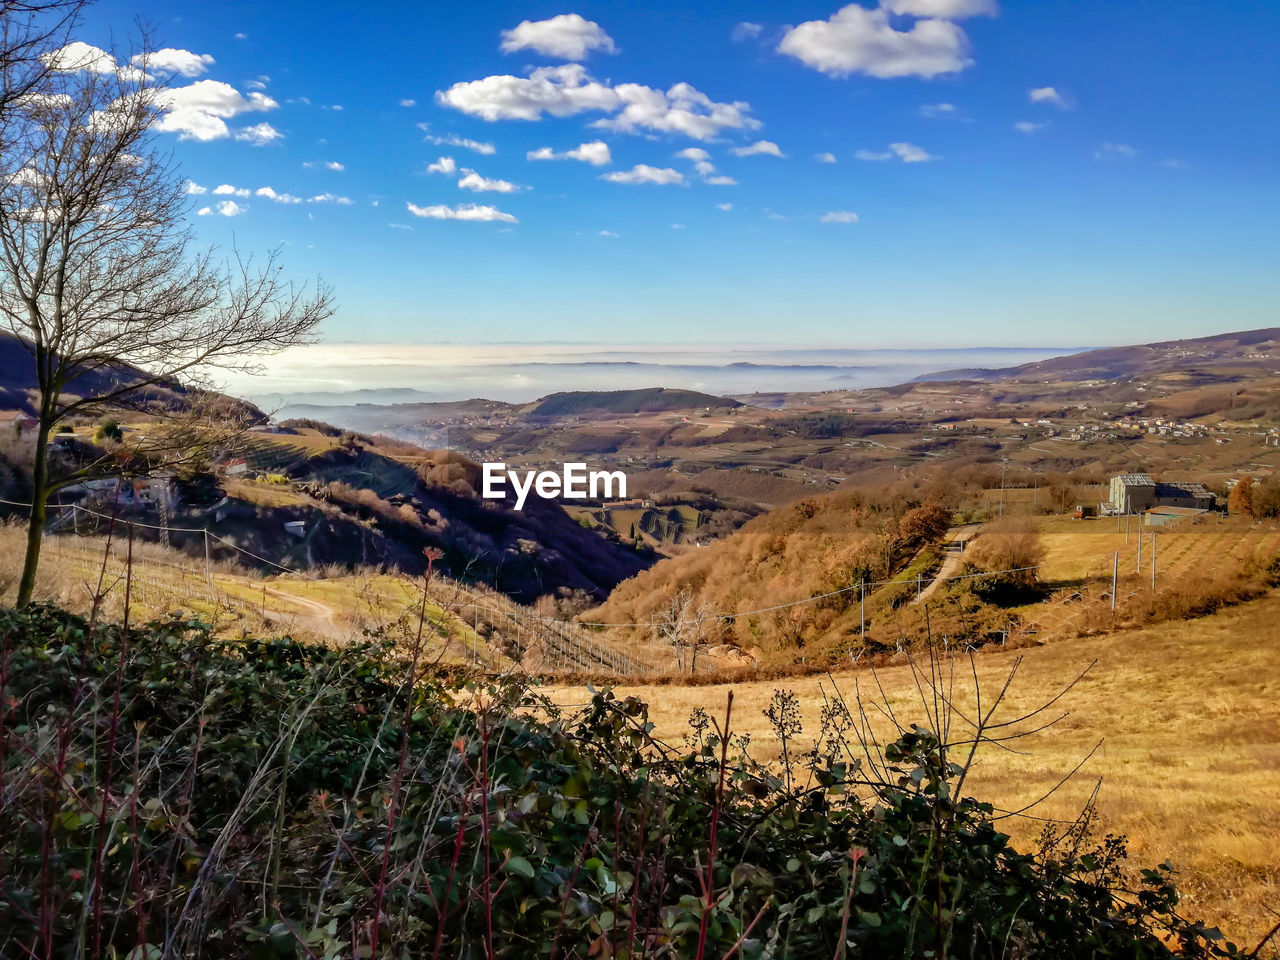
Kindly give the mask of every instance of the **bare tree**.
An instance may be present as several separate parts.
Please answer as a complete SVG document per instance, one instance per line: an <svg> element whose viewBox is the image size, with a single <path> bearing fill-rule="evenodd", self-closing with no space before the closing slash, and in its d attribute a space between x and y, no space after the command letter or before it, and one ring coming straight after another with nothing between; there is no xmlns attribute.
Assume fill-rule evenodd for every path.
<svg viewBox="0 0 1280 960"><path fill-rule="evenodd" d="M60 45L86 5L86 0L0 0L0 117L6 115L11 106L25 99L44 82L49 70L49 63L45 54Z"/></svg>
<svg viewBox="0 0 1280 960"><path fill-rule="evenodd" d="M32 470L34 488L24 568L17 599L20 606L31 599L49 496L85 474L83 468L60 474L51 465L48 438L61 421L125 404L150 404L152 410L191 409L191 387L205 385L212 370L255 368L261 355L309 340L316 325L332 313L327 287L299 288L284 279L274 251L256 264L238 254L221 261L212 249L197 249L188 221L190 202L183 182L170 158L159 153L153 140L165 93L149 78L145 56L134 66L71 62L60 52L45 56L52 67L38 84L10 107L0 180L0 319L31 353L35 370L38 424ZM199 425L190 419L176 435L171 430L130 468L135 470L199 437Z"/></svg>
<svg viewBox="0 0 1280 960"><path fill-rule="evenodd" d="M698 652L706 642L705 628L716 620L713 606L708 603L697 603L691 591L686 587L670 599L658 613L653 625L659 638L674 648L678 670L683 672L685 668L684 652L688 652L688 671L691 675L695 671Z"/></svg>

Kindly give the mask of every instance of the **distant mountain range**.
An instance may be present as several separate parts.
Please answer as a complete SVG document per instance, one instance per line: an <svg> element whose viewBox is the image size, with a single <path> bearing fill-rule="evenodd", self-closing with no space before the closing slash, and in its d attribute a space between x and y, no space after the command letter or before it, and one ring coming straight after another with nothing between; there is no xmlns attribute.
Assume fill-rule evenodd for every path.
<svg viewBox="0 0 1280 960"><path fill-rule="evenodd" d="M1280 327L1219 334L1205 337L1099 349L1003 368L973 368L945 370L915 378L914 382L969 380L984 381L1034 380L1058 382L1131 379L1181 371L1191 371L1211 364L1217 368L1238 366L1241 373L1272 373L1280 369Z"/></svg>

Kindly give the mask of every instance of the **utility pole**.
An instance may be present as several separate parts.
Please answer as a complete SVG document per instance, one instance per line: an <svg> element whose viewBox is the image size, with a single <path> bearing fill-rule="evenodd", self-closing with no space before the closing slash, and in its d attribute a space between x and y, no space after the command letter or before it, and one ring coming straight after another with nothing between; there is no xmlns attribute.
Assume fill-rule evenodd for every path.
<svg viewBox="0 0 1280 960"><path fill-rule="evenodd" d="M1156 584L1156 535L1154 530L1152 534L1151 555L1150 563L1151 565L1151 586L1154 591Z"/></svg>
<svg viewBox="0 0 1280 960"><path fill-rule="evenodd" d="M1130 514L1126 512L1125 517L1125 541L1127 545L1130 541L1129 536L1129 522Z"/></svg>
<svg viewBox="0 0 1280 960"><path fill-rule="evenodd" d="M1141 529L1139 527L1137 550L1137 570L1136 572L1140 574L1141 570L1142 554L1142 547L1143 539Z"/></svg>
<svg viewBox="0 0 1280 960"><path fill-rule="evenodd" d="M1116 607L1116 598L1118 575L1118 551L1113 553L1113 572L1111 594L1111 609L1114 614Z"/></svg>
<svg viewBox="0 0 1280 960"><path fill-rule="evenodd" d="M860 584L859 590L860 596L860 638L865 638L865 579Z"/></svg>
<svg viewBox="0 0 1280 960"><path fill-rule="evenodd" d="M1002 518L1004 513L1005 493L1005 479L1008 463L1008 458L1003 458L1002 463L1001 492L999 516Z"/></svg>

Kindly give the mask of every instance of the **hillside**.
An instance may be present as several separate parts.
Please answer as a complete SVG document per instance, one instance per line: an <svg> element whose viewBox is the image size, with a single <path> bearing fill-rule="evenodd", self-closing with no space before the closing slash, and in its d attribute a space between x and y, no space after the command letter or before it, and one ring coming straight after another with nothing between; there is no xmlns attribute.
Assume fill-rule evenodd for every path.
<svg viewBox="0 0 1280 960"><path fill-rule="evenodd" d="M526 416L544 418L603 413L651 413L678 410L731 409L743 406L739 401L689 390L656 387L646 389L610 391L575 391L555 393L542 398L521 409Z"/></svg>
<svg viewBox="0 0 1280 960"><path fill-rule="evenodd" d="M858 636L861 612L856 590L810 604L804 601L860 583L917 576L912 562L922 550L921 564L931 564L935 555L924 549L944 535L951 515L948 509L906 496L871 496L856 492L840 492L801 500L752 520L731 536L675 558L665 560L616 588L604 605L581 616L587 622L648 624L670 614L674 597L687 596L685 619L730 618L704 622L702 641L711 645L727 643L753 651L760 660L775 664L793 664L862 641ZM652 638L654 631L647 626L620 630L640 641ZM890 603L897 591L888 588L868 594L878 602ZM745 614L764 607L783 607L762 614Z"/></svg>
<svg viewBox="0 0 1280 960"><path fill-rule="evenodd" d="M22 411L29 414L35 414L36 371L32 355L20 338L10 332L0 330L0 409ZM100 394L134 382L146 375L140 370L125 363L83 370L69 381L64 393L70 397ZM192 394L180 384L172 382L150 387L138 399L148 402L181 406ZM220 401L246 413L252 422L265 421L265 415L253 405L243 400L219 396Z"/></svg>
<svg viewBox="0 0 1280 960"><path fill-rule="evenodd" d="M956 380L998 381L1028 379L1054 381L1113 380L1159 375L1177 371L1193 371L1199 367L1228 365L1241 371L1273 373L1280 365L1280 327L1219 334L1204 337L1099 349L1006 368L951 370L916 378L916 382Z"/></svg>

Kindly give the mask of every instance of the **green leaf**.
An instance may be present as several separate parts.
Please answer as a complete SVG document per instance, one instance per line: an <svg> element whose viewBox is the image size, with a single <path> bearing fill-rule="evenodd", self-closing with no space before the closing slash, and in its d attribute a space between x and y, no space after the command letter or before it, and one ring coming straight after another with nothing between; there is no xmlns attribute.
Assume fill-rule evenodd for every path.
<svg viewBox="0 0 1280 960"><path fill-rule="evenodd" d="M535 870L528 860L522 857L512 857L506 863L506 869L515 874L530 879L534 878Z"/></svg>

